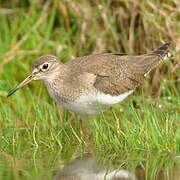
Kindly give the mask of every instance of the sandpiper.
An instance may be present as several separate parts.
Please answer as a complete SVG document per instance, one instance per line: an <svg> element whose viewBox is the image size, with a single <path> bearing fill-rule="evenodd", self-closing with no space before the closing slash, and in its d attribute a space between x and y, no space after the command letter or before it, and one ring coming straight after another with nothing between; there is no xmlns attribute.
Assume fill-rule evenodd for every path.
<svg viewBox="0 0 180 180"><path fill-rule="evenodd" d="M167 59L171 55L168 49L169 49L170 43L166 43L156 50L147 54L136 56L132 56L115 53L109 53L95 54L74 59L64 64L55 56L51 55L46 55L39 58L32 64L32 73L27 78L8 94L8 97L23 86L33 80L43 80L51 97L59 104L67 109L80 115L86 115L97 114L110 108L124 99L131 94L140 83L145 79L147 74L160 63Z"/></svg>

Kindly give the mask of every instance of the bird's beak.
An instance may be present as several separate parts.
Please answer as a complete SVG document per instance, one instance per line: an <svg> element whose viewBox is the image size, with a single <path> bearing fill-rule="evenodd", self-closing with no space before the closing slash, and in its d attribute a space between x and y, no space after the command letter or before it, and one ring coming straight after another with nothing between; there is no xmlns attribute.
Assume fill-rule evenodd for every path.
<svg viewBox="0 0 180 180"><path fill-rule="evenodd" d="M34 74L29 75L23 82L22 82L10 92L7 96L8 97L14 93L15 92L22 87L27 84L34 79Z"/></svg>

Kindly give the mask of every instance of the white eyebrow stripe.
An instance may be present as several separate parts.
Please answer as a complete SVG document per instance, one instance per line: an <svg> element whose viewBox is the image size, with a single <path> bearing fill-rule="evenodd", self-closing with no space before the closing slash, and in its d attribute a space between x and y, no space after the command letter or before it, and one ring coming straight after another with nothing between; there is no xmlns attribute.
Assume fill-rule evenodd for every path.
<svg viewBox="0 0 180 180"><path fill-rule="evenodd" d="M34 73L35 73L39 71L39 70L40 69L36 68L31 72Z"/></svg>

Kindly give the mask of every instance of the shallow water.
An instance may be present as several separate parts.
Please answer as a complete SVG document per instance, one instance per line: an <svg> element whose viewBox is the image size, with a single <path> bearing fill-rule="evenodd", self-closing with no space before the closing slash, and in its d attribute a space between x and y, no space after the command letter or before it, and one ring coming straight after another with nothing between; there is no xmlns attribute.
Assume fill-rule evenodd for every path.
<svg viewBox="0 0 180 180"><path fill-rule="evenodd" d="M103 163L99 160L95 159L92 155L87 155L86 153L86 155L79 157L75 159L70 163L62 168L54 177L53 180L61 180L59 179L68 180L74 179L81 180L79 179L86 180L92 180L90 179L99 180L103 179L114 180L143 180L147 179L168 180L179 180L180 178L180 164L178 156L174 156L170 161L169 157L165 157L161 159L160 158L151 156L151 160L152 164L146 164L145 160L143 163L143 161L133 169L134 168L128 168L118 167L118 165L117 164L113 166L110 161L105 161L107 162Z"/></svg>
<svg viewBox="0 0 180 180"><path fill-rule="evenodd" d="M152 180L180 180L180 156L159 152L144 152L140 151L128 152L123 152L117 155L111 154L96 154L91 151L91 153L87 153L81 152L72 148L72 149L66 152L62 152L42 151L38 149L31 149L28 153L26 152L23 154L15 154L11 155L6 153L2 153L0 159L0 179L6 180L7 179L38 179L49 180L54 178L54 180L62 179L66 180L77 179L83 179L87 180L92 179L99 180L103 179L134 180Z"/></svg>

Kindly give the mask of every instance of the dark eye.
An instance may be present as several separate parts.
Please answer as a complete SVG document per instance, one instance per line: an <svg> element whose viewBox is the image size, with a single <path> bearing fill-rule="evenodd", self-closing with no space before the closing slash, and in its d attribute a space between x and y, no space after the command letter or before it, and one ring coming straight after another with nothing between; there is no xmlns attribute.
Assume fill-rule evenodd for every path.
<svg viewBox="0 0 180 180"><path fill-rule="evenodd" d="M49 64L44 64L43 67L43 69L47 69L49 66Z"/></svg>

